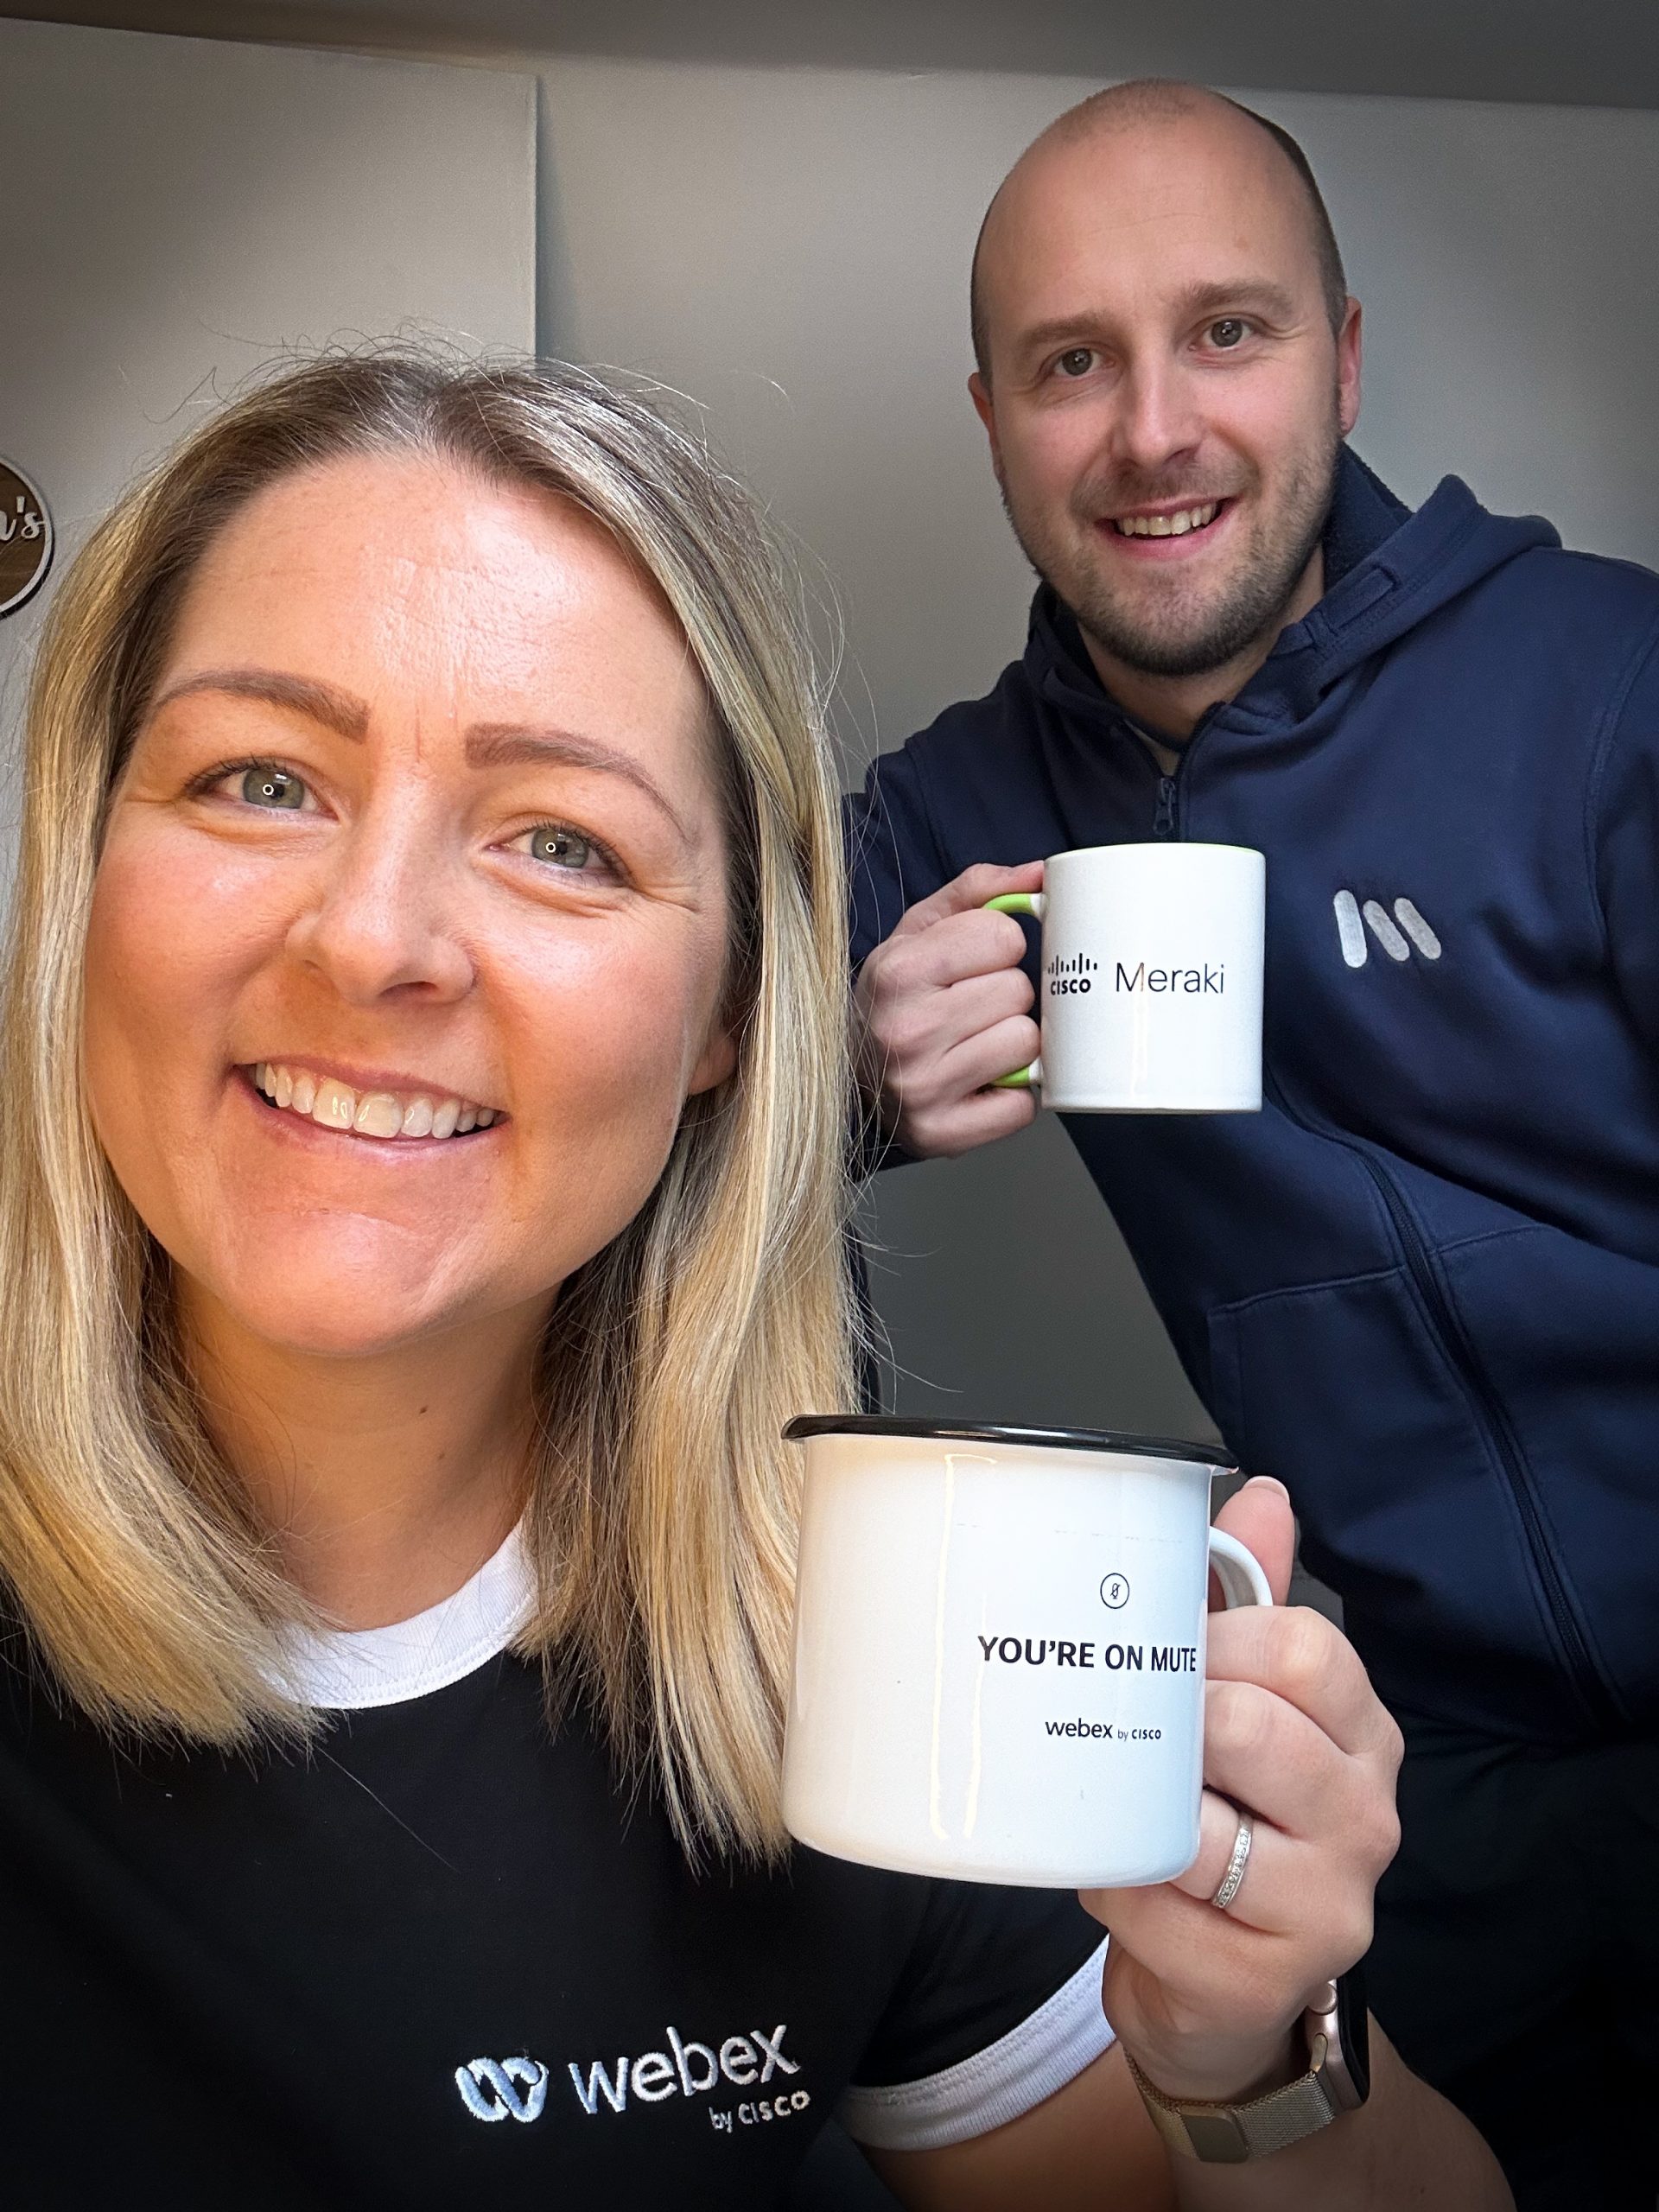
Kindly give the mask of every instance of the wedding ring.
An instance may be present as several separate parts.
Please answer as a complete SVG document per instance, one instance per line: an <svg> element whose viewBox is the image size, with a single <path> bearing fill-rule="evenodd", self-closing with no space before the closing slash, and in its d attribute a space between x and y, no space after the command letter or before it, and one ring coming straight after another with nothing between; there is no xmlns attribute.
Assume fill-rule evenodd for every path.
<svg viewBox="0 0 1659 2212"><path fill-rule="evenodd" d="M1253 1826L1249 1815L1241 1813L1230 1859L1224 1878L1211 1901L1213 1906L1224 1910L1231 1904L1242 1884L1250 1855L1253 1840Z"/></svg>

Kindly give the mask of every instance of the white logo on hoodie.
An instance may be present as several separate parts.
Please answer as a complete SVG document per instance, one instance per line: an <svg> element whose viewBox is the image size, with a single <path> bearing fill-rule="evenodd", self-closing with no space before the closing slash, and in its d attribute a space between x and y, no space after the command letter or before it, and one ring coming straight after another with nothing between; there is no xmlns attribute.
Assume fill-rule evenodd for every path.
<svg viewBox="0 0 1659 2212"><path fill-rule="evenodd" d="M1409 960L1414 948L1427 961L1439 960L1443 950L1440 939L1414 904L1406 897L1395 899L1392 918L1385 907L1374 898L1360 905L1352 892L1344 887L1334 895L1333 905L1343 958L1351 969L1365 966L1369 954L1366 927L1389 957L1398 963Z"/></svg>

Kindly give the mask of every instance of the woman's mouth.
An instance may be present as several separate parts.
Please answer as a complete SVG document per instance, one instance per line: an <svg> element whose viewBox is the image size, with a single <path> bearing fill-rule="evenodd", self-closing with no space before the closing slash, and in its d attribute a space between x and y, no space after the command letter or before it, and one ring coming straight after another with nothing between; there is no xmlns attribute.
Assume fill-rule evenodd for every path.
<svg viewBox="0 0 1659 2212"><path fill-rule="evenodd" d="M357 1089L338 1078L305 1068L264 1061L242 1069L251 1086L272 1109L307 1119L323 1129L386 1141L407 1139L444 1139L487 1128L505 1116L500 1110L440 1090Z"/></svg>

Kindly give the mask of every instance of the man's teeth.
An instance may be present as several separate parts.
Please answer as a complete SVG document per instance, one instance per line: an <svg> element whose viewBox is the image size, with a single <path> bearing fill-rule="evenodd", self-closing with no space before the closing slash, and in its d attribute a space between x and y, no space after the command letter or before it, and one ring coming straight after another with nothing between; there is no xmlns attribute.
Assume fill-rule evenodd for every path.
<svg viewBox="0 0 1659 2212"><path fill-rule="evenodd" d="M318 1077L305 1070L293 1071L280 1064L260 1063L252 1071L257 1089L276 1107L309 1118L322 1128L385 1140L429 1136L441 1139L493 1125L497 1110L454 1096L373 1091L360 1093L334 1077Z"/></svg>
<svg viewBox="0 0 1659 2212"><path fill-rule="evenodd" d="M1162 537L1183 535L1206 525L1214 519L1221 503L1217 501L1168 514L1151 516L1135 516L1116 518L1114 526L1120 534L1135 537Z"/></svg>

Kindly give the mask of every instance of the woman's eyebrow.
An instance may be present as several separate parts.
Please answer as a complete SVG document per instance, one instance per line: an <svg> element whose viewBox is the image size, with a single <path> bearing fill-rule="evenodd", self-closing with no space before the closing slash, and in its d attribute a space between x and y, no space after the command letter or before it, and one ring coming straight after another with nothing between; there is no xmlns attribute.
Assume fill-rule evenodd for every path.
<svg viewBox="0 0 1659 2212"><path fill-rule="evenodd" d="M350 740L362 741L370 724L368 704L351 694L321 681L279 671L245 668L201 671L175 683L155 702L154 713L180 697L210 691L251 699L300 713Z"/></svg>
<svg viewBox="0 0 1659 2212"><path fill-rule="evenodd" d="M658 784L636 759L595 740L562 729L510 724L483 723L472 726L466 739L466 757L470 766L488 767L549 762L620 776L637 787L662 811L685 845L693 842L687 826Z"/></svg>
<svg viewBox="0 0 1659 2212"><path fill-rule="evenodd" d="M661 810L685 844L692 842L687 826L658 784L639 763L625 753L568 730L501 723L474 724L467 734L465 751L469 766L486 767L550 762L620 776L635 785ZM181 697L209 691L251 699L300 713L355 742L365 738L371 713L367 702L332 684L285 672L250 668L200 671L172 685L157 700L152 713Z"/></svg>

